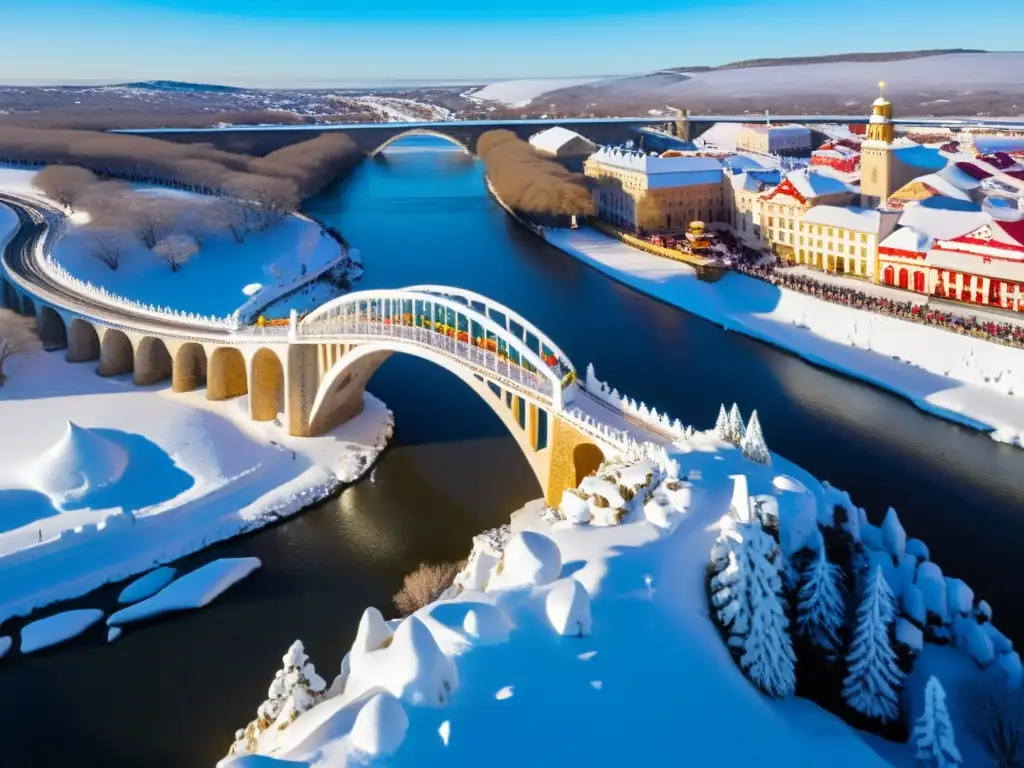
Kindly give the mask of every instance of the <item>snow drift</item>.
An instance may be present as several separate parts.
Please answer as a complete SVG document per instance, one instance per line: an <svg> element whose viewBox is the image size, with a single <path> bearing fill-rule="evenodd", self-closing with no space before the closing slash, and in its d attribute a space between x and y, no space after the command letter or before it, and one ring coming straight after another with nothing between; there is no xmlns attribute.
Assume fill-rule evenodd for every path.
<svg viewBox="0 0 1024 768"><path fill-rule="evenodd" d="M84 500L90 493L114 484L121 479L128 464L128 454L121 446L89 429L80 427L68 420L64 436L38 459L30 472L32 482L37 489L49 496L55 504Z"/></svg>

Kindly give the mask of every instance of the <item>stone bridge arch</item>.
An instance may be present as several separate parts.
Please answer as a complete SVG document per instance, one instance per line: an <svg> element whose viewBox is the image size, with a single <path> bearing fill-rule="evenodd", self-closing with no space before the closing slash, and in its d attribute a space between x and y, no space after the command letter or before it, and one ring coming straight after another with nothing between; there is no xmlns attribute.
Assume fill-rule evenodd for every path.
<svg viewBox="0 0 1024 768"><path fill-rule="evenodd" d="M96 329L89 321L76 317L71 320L68 327L66 360L70 363L85 362L99 359L101 354L100 339Z"/></svg>
<svg viewBox="0 0 1024 768"><path fill-rule="evenodd" d="M429 136L442 139L458 147L468 154L472 153L466 142L448 133L439 130L435 130L419 128L414 128L402 132L389 138L369 153L369 157L375 157L391 145L404 139L413 136Z"/></svg>
<svg viewBox="0 0 1024 768"><path fill-rule="evenodd" d="M134 364L133 383L140 386L150 385L171 377L173 369L173 362L167 347L162 339L152 336L145 336L139 341L136 351Z"/></svg>
<svg viewBox="0 0 1024 768"><path fill-rule="evenodd" d="M186 392L194 390L206 384L207 374L207 355L204 346L197 342L186 342L179 347L174 357L172 383L172 392Z"/></svg>
<svg viewBox="0 0 1024 768"><path fill-rule="evenodd" d="M501 390L495 391L489 383L455 360L430 349L403 344L400 339L383 339L355 346L340 357L324 374L309 413L307 434L311 436L322 434L358 415L363 409L366 386L381 365L393 354L408 354L435 364L452 374L483 400L498 417L514 439L530 465L542 489L548 489L550 457L550 437L540 447L538 437L542 431L550 435L550 414L536 403L522 399L520 395ZM547 426L541 427L542 418Z"/></svg>
<svg viewBox="0 0 1024 768"><path fill-rule="evenodd" d="M64 320L54 308L45 305L41 305L36 316L37 331L44 350L49 351L64 349L68 347L68 335Z"/></svg>
<svg viewBox="0 0 1024 768"><path fill-rule="evenodd" d="M252 357L250 364L249 383L250 405L250 417L256 421L271 421L285 411L285 384L284 367L276 352L262 346Z"/></svg>
<svg viewBox="0 0 1024 768"><path fill-rule="evenodd" d="M131 373L134 369L134 350L130 339L123 331L113 328L105 328L100 339L100 360L98 370L100 376L111 376Z"/></svg>

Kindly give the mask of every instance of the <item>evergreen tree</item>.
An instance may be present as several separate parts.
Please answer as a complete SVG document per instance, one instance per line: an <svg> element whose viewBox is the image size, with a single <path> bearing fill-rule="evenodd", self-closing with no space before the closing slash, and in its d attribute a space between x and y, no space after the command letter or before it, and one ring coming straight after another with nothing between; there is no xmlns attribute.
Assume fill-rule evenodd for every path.
<svg viewBox="0 0 1024 768"><path fill-rule="evenodd" d="M776 542L759 524L738 523L723 533L729 546L727 567L712 580L712 603L719 621L729 634L728 644L739 651L739 666L761 690L772 696L781 697L791 694L795 688L795 660L782 593L782 581L780 575L784 561Z"/></svg>
<svg viewBox="0 0 1024 768"><path fill-rule="evenodd" d="M847 660L848 670L843 686L842 696L852 709L868 717L886 723L898 719L900 707L898 691L904 675L897 665L896 655L891 646L891 630L895 614L894 596L885 579L880 566L874 569L866 586L865 593L857 612L856 627Z"/></svg>
<svg viewBox="0 0 1024 768"><path fill-rule="evenodd" d="M741 414L737 404L734 403L729 414L728 433L728 440L738 445L742 443L745 432Z"/></svg>
<svg viewBox="0 0 1024 768"><path fill-rule="evenodd" d="M729 418L723 403L722 403L714 428L714 433L716 438L723 440L729 440Z"/></svg>
<svg viewBox="0 0 1024 768"><path fill-rule="evenodd" d="M236 732L236 739L228 755L255 753L258 749L260 735L276 723L279 730L283 729L299 715L312 707L325 690L326 683L316 672L313 664L309 662L301 641L296 640L282 658L283 667L277 671L268 691L268 698L259 706L256 719L249 723L247 727Z"/></svg>
<svg viewBox="0 0 1024 768"><path fill-rule="evenodd" d="M798 634L808 639L813 645L822 650L830 661L836 660L841 646L840 633L845 623L845 595L842 572L837 566L828 562L825 546L822 542L816 557L802 571L798 593L796 629Z"/></svg>
<svg viewBox="0 0 1024 768"><path fill-rule="evenodd" d="M763 436L756 410L753 410L746 431L741 440L741 447L744 456L757 463L766 465L771 464L771 456Z"/></svg>
<svg viewBox="0 0 1024 768"><path fill-rule="evenodd" d="M962 764L962 757L956 746L953 729L945 699L945 693L941 684L936 677L930 676L925 688L924 711L913 728L913 737L916 748L915 757L923 768L956 768Z"/></svg>

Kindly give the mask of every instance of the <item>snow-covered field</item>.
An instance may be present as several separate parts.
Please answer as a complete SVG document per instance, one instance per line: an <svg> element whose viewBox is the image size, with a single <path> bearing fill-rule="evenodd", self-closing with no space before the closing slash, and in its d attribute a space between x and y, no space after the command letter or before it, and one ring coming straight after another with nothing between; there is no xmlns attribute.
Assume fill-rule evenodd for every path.
<svg viewBox="0 0 1024 768"><path fill-rule="evenodd" d="M42 353L6 361L9 379L0 396L0 621L61 599L82 595L107 582L123 579L221 540L299 511L366 472L392 432L392 413L369 394L364 413L331 433L317 438L294 439L273 422L250 422L246 397L210 403L202 390L173 395L166 384L137 388L128 377L98 378L92 364L67 364L60 353Z"/></svg>
<svg viewBox="0 0 1024 768"><path fill-rule="evenodd" d="M288 216L279 224L264 232L251 232L240 245L227 230L205 237L198 251L175 273L140 242L122 256L116 270L110 268L93 253L94 234L87 226L88 216L73 215L68 219L66 234L54 248L53 259L75 278L131 301L207 316L227 317L249 302L271 301L304 277L313 275L341 257L341 247L317 223L300 216ZM31 184L36 171L17 168L0 168L0 190L36 198L43 197ZM208 201L212 198L144 186L134 194L187 197L191 200Z"/></svg>
<svg viewBox="0 0 1024 768"><path fill-rule="evenodd" d="M511 80L491 84L475 91L464 94L468 99L478 102L497 102L508 106L517 107L525 106L538 97L548 92L563 88L591 83L602 79L591 77L589 78L536 79Z"/></svg>
<svg viewBox="0 0 1024 768"><path fill-rule="evenodd" d="M698 280L693 270L684 264L644 253L586 227L578 230L546 229L545 234L550 243L623 283L649 295L738 332L789 350L813 363L868 382L901 395L926 412L991 433L994 439L1015 444L1024 443L1024 351L924 326L836 305L731 272L714 284Z"/></svg>
<svg viewBox="0 0 1024 768"><path fill-rule="evenodd" d="M387 621L375 607L366 609L353 644L331 685L334 670L316 669L299 642L289 650L256 720L239 733L234 755L220 762L221 768L325 766L479 766L483 755L488 766L723 765L878 767L914 767L914 748L858 731L806 699L775 700L760 694L740 671L709 617L706 568L723 516L754 499L775 512L787 553L804 546L847 497L778 456L768 465L756 464L710 434L700 433L675 445L668 464L646 460L603 468L623 485L639 488L622 524L573 525L534 501L512 516L510 532L477 536L467 565L441 598L404 619ZM948 691L978 671L964 650L927 645L903 696L910 721L921 713L920 692L930 674L940 675ZM968 733L956 733L965 766L990 766Z"/></svg>

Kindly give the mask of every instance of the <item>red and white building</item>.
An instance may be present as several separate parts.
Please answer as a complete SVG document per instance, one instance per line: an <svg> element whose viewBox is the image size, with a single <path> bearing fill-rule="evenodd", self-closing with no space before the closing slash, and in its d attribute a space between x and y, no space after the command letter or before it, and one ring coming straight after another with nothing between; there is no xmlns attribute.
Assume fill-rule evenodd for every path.
<svg viewBox="0 0 1024 768"><path fill-rule="evenodd" d="M813 166L828 167L840 173L853 173L860 167L860 151L839 143L829 143L811 154L810 164Z"/></svg>
<svg viewBox="0 0 1024 768"><path fill-rule="evenodd" d="M978 305L1024 312L1024 219L1014 221L992 220L962 235L943 239L934 239L910 227L903 227L886 238L879 246L880 282L927 294Z"/></svg>

